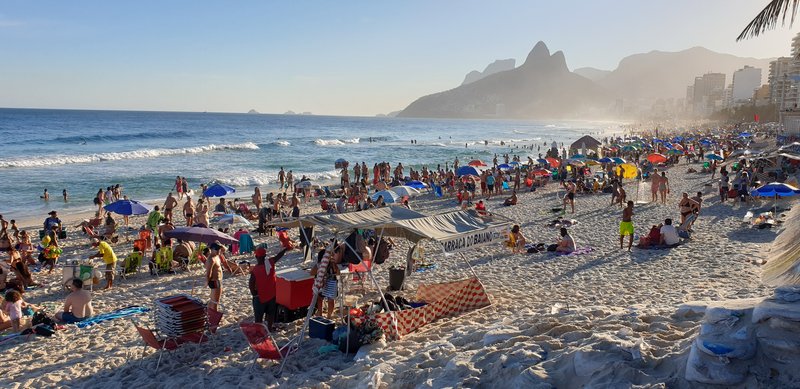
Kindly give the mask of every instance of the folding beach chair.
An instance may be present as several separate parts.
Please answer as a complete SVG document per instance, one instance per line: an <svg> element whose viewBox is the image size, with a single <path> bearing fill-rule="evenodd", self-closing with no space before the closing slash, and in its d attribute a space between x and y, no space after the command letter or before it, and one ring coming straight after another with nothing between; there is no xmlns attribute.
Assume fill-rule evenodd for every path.
<svg viewBox="0 0 800 389"><path fill-rule="evenodd" d="M371 268L371 261L366 259L357 265L351 264L348 265L350 273L352 274L352 281L358 285L360 289L365 291L366 289L364 286L365 275Z"/></svg>
<svg viewBox="0 0 800 389"><path fill-rule="evenodd" d="M157 373L164 351L171 352L176 350L182 345L188 343L201 343L205 341L202 333L197 333L189 334L179 337L167 337L159 338L156 330L144 327L133 319L131 319L134 326L144 342L144 346L142 354L143 359L147 350L151 348L158 351L159 355L154 373Z"/></svg>
<svg viewBox="0 0 800 389"><path fill-rule="evenodd" d="M266 359L276 361L280 361L280 367L275 377L280 376L284 366L286 356L297 350L297 346L294 339L279 349L275 342L266 324L262 323L240 322L240 329L247 340L251 348L256 355L251 366L251 370L259 359Z"/></svg>
<svg viewBox="0 0 800 389"><path fill-rule="evenodd" d="M142 266L142 262L143 256L141 252L134 251L127 256L121 263L118 269L119 274L124 280L130 275L137 274L139 270Z"/></svg>

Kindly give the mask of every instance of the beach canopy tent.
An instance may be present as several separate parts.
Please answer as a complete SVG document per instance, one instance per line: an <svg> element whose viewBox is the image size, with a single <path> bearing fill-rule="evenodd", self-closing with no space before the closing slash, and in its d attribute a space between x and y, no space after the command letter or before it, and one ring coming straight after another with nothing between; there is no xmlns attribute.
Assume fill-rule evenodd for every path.
<svg viewBox="0 0 800 389"><path fill-rule="evenodd" d="M376 224L387 223L393 220L400 220L425 217L424 214L410 210L404 207L396 206L388 206L386 207L376 208L355 212L351 212L339 214L330 214L310 215L286 221L273 223L275 226L288 228L301 226L306 227L317 226L328 230L332 232L346 232L352 229L363 229Z"/></svg>
<svg viewBox="0 0 800 389"><path fill-rule="evenodd" d="M771 246L766 264L763 267L762 276L762 280L765 284L773 286L790 285L800 284L800 249L800 207L796 206L787 212L785 221L782 225L786 228L776 237Z"/></svg>
<svg viewBox="0 0 800 389"><path fill-rule="evenodd" d="M570 145L570 150L596 150L602 143L596 139L588 135L587 135L580 138L576 141Z"/></svg>

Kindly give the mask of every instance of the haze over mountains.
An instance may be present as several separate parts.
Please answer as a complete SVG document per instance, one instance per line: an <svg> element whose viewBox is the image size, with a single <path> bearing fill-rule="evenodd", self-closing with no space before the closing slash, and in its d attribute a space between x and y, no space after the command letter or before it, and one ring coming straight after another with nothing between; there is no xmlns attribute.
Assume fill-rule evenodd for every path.
<svg viewBox="0 0 800 389"><path fill-rule="evenodd" d="M551 55L546 45L540 41L535 46L523 64L514 68L514 59L494 61L483 72L471 71L459 87L419 98L397 115L403 117L479 118L484 117L513 118L598 118L618 116L620 101L627 105L646 105L663 98L683 98L686 94L686 87L694 82L694 78L708 72L726 73L726 84L732 83L732 73L746 65L762 68L762 84L766 82L770 59L743 58L719 53L700 47L674 52L653 51L624 57L614 71L602 70L588 67L569 72L564 54L560 51Z"/></svg>

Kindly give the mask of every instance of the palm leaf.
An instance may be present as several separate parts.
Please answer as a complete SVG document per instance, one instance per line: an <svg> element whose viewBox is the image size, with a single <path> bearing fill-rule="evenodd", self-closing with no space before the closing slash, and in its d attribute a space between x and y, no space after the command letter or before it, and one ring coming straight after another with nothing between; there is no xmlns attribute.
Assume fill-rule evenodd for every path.
<svg viewBox="0 0 800 389"><path fill-rule="evenodd" d="M791 27L795 19L796 12L800 3L800 0L772 0L767 5L745 28L736 39L736 41L757 36L762 33L775 28L780 20L782 26L786 25L786 17L791 3L791 16L789 26Z"/></svg>

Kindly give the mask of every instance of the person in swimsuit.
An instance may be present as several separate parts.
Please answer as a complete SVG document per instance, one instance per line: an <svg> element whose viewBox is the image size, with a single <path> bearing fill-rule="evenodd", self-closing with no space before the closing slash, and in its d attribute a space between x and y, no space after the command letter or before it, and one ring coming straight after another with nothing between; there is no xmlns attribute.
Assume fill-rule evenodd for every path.
<svg viewBox="0 0 800 389"><path fill-rule="evenodd" d="M178 192L179 198L180 199L184 198L183 197L183 189L182 180L180 176L177 176L175 182L173 189Z"/></svg>
<svg viewBox="0 0 800 389"><path fill-rule="evenodd" d="M194 222L195 206L191 198L187 194L187 200L183 207L183 211L187 226L192 226Z"/></svg>
<svg viewBox="0 0 800 389"><path fill-rule="evenodd" d="M83 289L83 281L79 278L73 278L71 283L68 286L72 292L67 297L62 312L58 312L55 316L56 320L66 323L76 323L84 320L94 314L93 308L91 303L92 297L90 292Z"/></svg>
<svg viewBox="0 0 800 389"><path fill-rule="evenodd" d="M683 191L681 200L679 203L680 212L681 216L681 225L683 225L687 217L691 214L696 210L699 212L699 205L696 201L689 198L687 193Z"/></svg>
<svg viewBox="0 0 800 389"><path fill-rule="evenodd" d="M164 212L164 216L167 217L171 218L172 216L172 211L174 207L178 205L178 202L171 191L168 195L163 206Z"/></svg>
<svg viewBox="0 0 800 389"><path fill-rule="evenodd" d="M620 235L620 249L624 248L623 247L624 239L625 235L629 237L628 251L631 251L632 244L633 240L634 230L634 226L632 221L634 202L632 201L627 201L627 207L623 210L622 219L619 227Z"/></svg>
<svg viewBox="0 0 800 389"><path fill-rule="evenodd" d="M657 202L658 200L658 194L660 186L660 176L658 173L658 169L654 169L654 171L650 178L651 182L651 202Z"/></svg>
<svg viewBox="0 0 800 389"><path fill-rule="evenodd" d="M567 192L563 199L563 207L565 211L568 203L570 204L571 208L571 213L575 214L574 209L574 201L576 188L575 184L569 181L563 181L563 185Z"/></svg>
<svg viewBox="0 0 800 389"><path fill-rule="evenodd" d="M661 172L661 177L659 180L659 191L661 198L661 200L662 204L666 204L666 197L670 190L669 187L669 179L666 177L665 172Z"/></svg>

